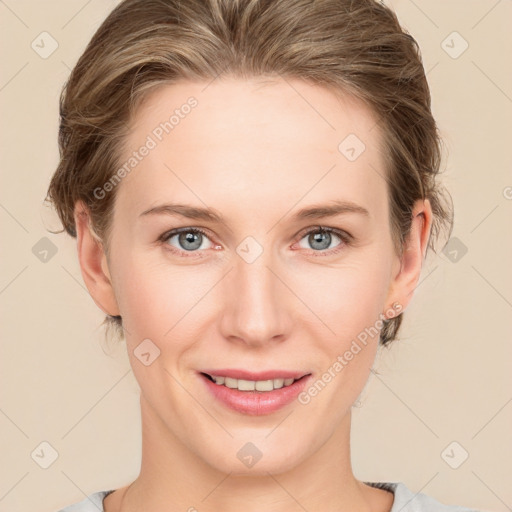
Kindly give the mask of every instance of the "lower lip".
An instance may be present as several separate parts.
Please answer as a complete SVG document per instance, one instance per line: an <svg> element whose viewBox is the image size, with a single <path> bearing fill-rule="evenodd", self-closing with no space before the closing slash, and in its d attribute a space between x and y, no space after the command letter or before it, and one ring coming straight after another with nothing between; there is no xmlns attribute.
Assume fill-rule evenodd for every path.
<svg viewBox="0 0 512 512"><path fill-rule="evenodd" d="M204 381L209 391L220 401L231 409L243 414L252 415L263 415L270 414L293 402L302 391L311 377L311 375L305 376L288 386L266 392L254 391L242 391L217 384L202 374L199 374L201 379Z"/></svg>

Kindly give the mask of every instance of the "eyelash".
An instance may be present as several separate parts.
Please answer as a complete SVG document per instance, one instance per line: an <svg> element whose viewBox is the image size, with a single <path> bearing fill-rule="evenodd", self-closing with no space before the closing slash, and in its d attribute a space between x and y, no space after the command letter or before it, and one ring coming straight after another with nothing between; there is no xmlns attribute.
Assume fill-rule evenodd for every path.
<svg viewBox="0 0 512 512"><path fill-rule="evenodd" d="M333 249L316 251L311 249L313 257L321 257L334 255L343 250L343 248L351 245L353 241L353 237L347 232L334 228L323 226L316 226L313 228L299 233L298 237L298 241L302 240L305 236L315 233L333 233L341 239L341 243ZM183 232L189 233L199 233L209 239L211 238L206 231L196 227L185 227L171 230L164 233L159 237L158 242L165 243L173 236L178 235ZM177 249L169 244L165 244L167 249L176 254L186 257L204 257L199 255L202 251L197 250L195 251L186 251Z"/></svg>

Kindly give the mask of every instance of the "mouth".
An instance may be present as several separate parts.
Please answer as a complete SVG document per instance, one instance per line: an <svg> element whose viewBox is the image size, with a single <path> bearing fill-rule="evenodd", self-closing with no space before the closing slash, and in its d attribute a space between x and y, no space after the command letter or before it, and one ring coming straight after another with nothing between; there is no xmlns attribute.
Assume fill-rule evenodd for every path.
<svg viewBox="0 0 512 512"><path fill-rule="evenodd" d="M295 376L290 376L293 372L281 372L280 377L278 372L267 372L256 374L258 378L249 379L236 378L232 375L247 376L249 372L230 370L217 371L198 372L198 376L216 402L238 413L254 416L271 414L277 411L296 400L299 394L303 391L307 384L312 378L312 374L295 373Z"/></svg>

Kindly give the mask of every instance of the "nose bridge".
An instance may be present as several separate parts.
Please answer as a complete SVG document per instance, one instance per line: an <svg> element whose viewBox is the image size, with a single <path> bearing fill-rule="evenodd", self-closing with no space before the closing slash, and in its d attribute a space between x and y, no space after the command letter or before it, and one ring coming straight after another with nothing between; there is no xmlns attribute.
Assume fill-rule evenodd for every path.
<svg viewBox="0 0 512 512"><path fill-rule="evenodd" d="M236 337L251 345L263 344L285 334L290 323L285 298L282 293L282 286L274 274L274 264L271 250L263 250L255 256L255 246L249 241L247 246L243 241L239 246L233 264L233 270L229 273L223 313L223 332L226 337Z"/></svg>

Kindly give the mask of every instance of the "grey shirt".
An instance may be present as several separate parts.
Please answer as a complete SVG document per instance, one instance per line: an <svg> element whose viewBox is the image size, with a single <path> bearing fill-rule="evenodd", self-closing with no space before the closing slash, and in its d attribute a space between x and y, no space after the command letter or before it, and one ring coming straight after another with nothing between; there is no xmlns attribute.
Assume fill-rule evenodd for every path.
<svg viewBox="0 0 512 512"><path fill-rule="evenodd" d="M446 505L429 496L422 493L414 493L401 482L364 482L367 484L377 488L387 490L394 493L394 501L390 512L480 512L478 510L452 505ZM92 494L79 503L73 504L60 510L59 512L104 512L103 504L103 500L106 496L114 491L111 490L107 491L99 491Z"/></svg>

